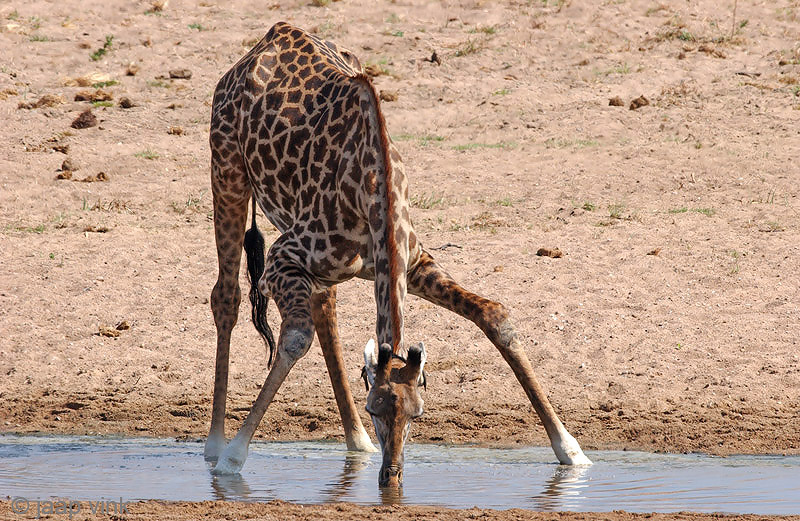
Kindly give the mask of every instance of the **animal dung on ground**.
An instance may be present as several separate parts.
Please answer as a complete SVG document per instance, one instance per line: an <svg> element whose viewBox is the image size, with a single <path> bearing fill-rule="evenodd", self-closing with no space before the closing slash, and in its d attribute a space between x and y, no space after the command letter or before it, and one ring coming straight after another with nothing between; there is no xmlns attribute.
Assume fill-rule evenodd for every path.
<svg viewBox="0 0 800 521"><path fill-rule="evenodd" d="M649 101L643 94L631 101L629 108L631 110L636 110L644 106L649 105Z"/></svg>
<svg viewBox="0 0 800 521"><path fill-rule="evenodd" d="M109 180L109 177L104 172L100 172L95 175L91 175L81 179L81 182L85 182L89 183L94 182L105 182Z"/></svg>
<svg viewBox="0 0 800 521"><path fill-rule="evenodd" d="M104 226L95 226L92 225L85 227L83 231L86 233L105 233L109 231L109 228L108 228Z"/></svg>
<svg viewBox="0 0 800 521"><path fill-rule="evenodd" d="M50 107L61 104L65 102L64 98L58 95L50 94L45 94L38 99L34 102L21 102L17 105L19 109L33 109L37 108Z"/></svg>
<svg viewBox="0 0 800 521"><path fill-rule="evenodd" d="M192 76L192 72L187 69L176 69L169 71L169 77L172 79L190 79Z"/></svg>
<svg viewBox="0 0 800 521"><path fill-rule="evenodd" d="M96 89L98 90L92 91L87 90L76 93L74 99L76 101L87 101L91 102L104 101L108 101L112 99L113 95L109 92L105 91L101 89Z"/></svg>
<svg viewBox="0 0 800 521"><path fill-rule="evenodd" d="M537 256L544 256L554 258L560 258L563 256L563 252L558 248L552 248L542 247L537 250Z"/></svg>
<svg viewBox="0 0 800 521"><path fill-rule="evenodd" d="M66 170L59 172L56 177L57 180L67 180L72 179L72 171L70 170Z"/></svg>
<svg viewBox="0 0 800 521"><path fill-rule="evenodd" d="M398 92L394 91L381 90L379 96L382 101L391 102L397 101L398 97Z"/></svg>
<svg viewBox="0 0 800 521"><path fill-rule="evenodd" d="M100 325L97 333L94 334L97 336L103 336L113 338L120 337L120 331L114 328L109 327L104 325Z"/></svg>
<svg viewBox="0 0 800 521"><path fill-rule="evenodd" d="M77 129L83 129L95 126L99 123L98 122L97 117L92 113L91 109L86 109L72 122L71 127Z"/></svg>
<svg viewBox="0 0 800 521"><path fill-rule="evenodd" d="M167 131L168 134L173 135L180 135L184 134L184 131L182 127L178 126L171 126Z"/></svg>
<svg viewBox="0 0 800 521"><path fill-rule="evenodd" d="M616 96L611 98L610 97L608 105L611 106L624 106L624 101L618 96Z"/></svg>
<svg viewBox="0 0 800 521"><path fill-rule="evenodd" d="M129 98L128 97L124 97L119 100L119 106L124 109L126 109L131 108L135 106L134 102Z"/></svg>

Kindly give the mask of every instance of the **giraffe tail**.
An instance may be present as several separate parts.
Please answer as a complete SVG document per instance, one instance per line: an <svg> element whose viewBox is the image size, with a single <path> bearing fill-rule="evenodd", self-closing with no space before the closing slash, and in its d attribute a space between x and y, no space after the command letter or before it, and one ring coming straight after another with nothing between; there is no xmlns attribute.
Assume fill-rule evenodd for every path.
<svg viewBox="0 0 800 521"><path fill-rule="evenodd" d="M258 288L258 282L265 270L265 243L264 238L256 224L256 201L254 195L252 201L252 225L245 233L243 246L246 254L247 268L250 284L249 298L252 306L252 322L269 349L268 367L271 367L276 347L273 335L267 320L267 309L269 301L269 297L262 294Z"/></svg>

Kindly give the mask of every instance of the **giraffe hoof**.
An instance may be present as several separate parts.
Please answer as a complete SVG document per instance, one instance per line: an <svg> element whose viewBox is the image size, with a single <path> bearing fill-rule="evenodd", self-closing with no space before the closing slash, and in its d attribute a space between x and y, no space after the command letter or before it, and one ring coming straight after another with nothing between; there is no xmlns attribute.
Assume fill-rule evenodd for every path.
<svg viewBox="0 0 800 521"><path fill-rule="evenodd" d="M565 431L561 433L560 440L553 440L552 447L561 465L584 466L593 465L592 461L585 455L575 438Z"/></svg>
<svg viewBox="0 0 800 521"><path fill-rule="evenodd" d="M365 430L362 430L362 432L354 435L352 439L347 440L347 449L350 451L356 451L370 453L379 451L371 441Z"/></svg>
<svg viewBox="0 0 800 521"><path fill-rule="evenodd" d="M239 474L247 458L247 446L242 447L235 443L231 442L220 455L214 469L210 472L214 475L230 475Z"/></svg>
<svg viewBox="0 0 800 521"><path fill-rule="evenodd" d="M205 461L210 462L216 462L219 458L220 454L223 450L225 446L225 438L209 437L205 443L204 452L204 457Z"/></svg>

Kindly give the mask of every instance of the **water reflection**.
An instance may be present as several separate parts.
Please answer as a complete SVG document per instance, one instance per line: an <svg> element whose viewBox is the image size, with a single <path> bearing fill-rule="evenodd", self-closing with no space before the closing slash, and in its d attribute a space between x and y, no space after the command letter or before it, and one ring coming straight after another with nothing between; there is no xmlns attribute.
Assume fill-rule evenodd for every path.
<svg viewBox="0 0 800 521"><path fill-rule="evenodd" d="M345 457L343 470L336 481L330 483L322 493L323 497L328 501L334 502L343 500L351 490L354 484L361 479L360 473L370 465L371 453L355 452L348 452Z"/></svg>
<svg viewBox="0 0 800 521"><path fill-rule="evenodd" d="M548 479L541 494L531 498L537 509L542 511L571 510L580 510L582 488L588 487L588 480L587 475L591 467L587 466L577 466L557 465L552 476Z"/></svg>
<svg viewBox="0 0 800 521"><path fill-rule="evenodd" d="M399 505L404 503L403 492L402 488L397 489L391 488L380 488L380 494L381 504L386 505ZM376 487L377 485L377 478L376 480Z"/></svg>
<svg viewBox="0 0 800 521"><path fill-rule="evenodd" d="M246 481L241 474L227 475L210 475L211 479L211 486L213 490L213 495L216 500L230 500L247 498L251 495L252 491Z"/></svg>

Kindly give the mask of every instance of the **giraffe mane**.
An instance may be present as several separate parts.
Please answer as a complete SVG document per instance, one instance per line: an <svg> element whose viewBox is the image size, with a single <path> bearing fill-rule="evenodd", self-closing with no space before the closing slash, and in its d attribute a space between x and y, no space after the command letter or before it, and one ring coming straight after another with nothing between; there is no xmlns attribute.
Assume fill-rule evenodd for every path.
<svg viewBox="0 0 800 521"><path fill-rule="evenodd" d="M401 320L397 292L397 281L400 276L401 269L398 265L398 248L394 232L396 223L394 218L398 214L396 196L393 189L393 171L390 154L390 142L385 120L374 85L368 76L361 71L352 78L364 86L371 98L372 104L375 110L380 141L381 155L384 170L386 189L387 207L386 224L387 234L386 238L389 262L389 272L390 284L389 288L390 302L390 311L392 334L392 349L395 354L399 351L402 334L400 326Z"/></svg>

